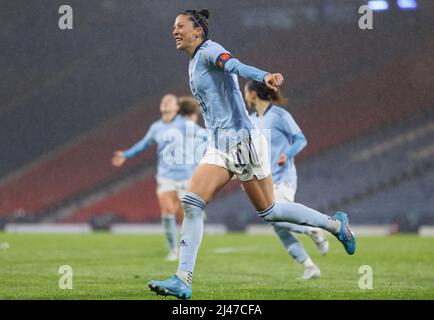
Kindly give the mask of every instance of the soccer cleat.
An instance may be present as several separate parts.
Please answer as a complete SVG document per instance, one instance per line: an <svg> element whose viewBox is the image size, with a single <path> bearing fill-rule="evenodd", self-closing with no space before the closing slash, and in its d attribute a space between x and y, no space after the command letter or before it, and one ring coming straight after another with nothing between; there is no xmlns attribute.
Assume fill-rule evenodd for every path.
<svg viewBox="0 0 434 320"><path fill-rule="evenodd" d="M158 295L167 296L174 296L180 299L190 299L192 292L192 287L184 283L178 276L175 275L170 278L166 280L162 281L157 281L153 280L148 283L150 290L154 292Z"/></svg>
<svg viewBox="0 0 434 320"><path fill-rule="evenodd" d="M303 280L307 280L312 279L319 278L321 274L320 270L316 265L312 265L314 266L306 267L304 272L302 276L298 279Z"/></svg>
<svg viewBox="0 0 434 320"><path fill-rule="evenodd" d="M341 222L341 225L340 230L338 233L334 234L337 238L343 245L347 253L350 255L354 254L356 250L356 239L354 234L351 230L349 226L349 221L346 213L342 212L338 212L332 217Z"/></svg>
<svg viewBox="0 0 434 320"><path fill-rule="evenodd" d="M323 256L327 254L329 250L329 243L327 239L326 241L325 234L321 229L316 228L312 228L310 233L309 235L319 249L321 255L323 255Z"/></svg>
<svg viewBox="0 0 434 320"><path fill-rule="evenodd" d="M178 256L179 254L178 250L171 250L165 258L166 261L170 261L171 262L176 261L178 260Z"/></svg>

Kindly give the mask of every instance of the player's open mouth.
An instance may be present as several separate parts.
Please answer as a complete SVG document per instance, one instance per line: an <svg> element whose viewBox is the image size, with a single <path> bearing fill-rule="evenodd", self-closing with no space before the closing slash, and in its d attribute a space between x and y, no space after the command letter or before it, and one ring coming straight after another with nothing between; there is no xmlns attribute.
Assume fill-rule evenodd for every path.
<svg viewBox="0 0 434 320"><path fill-rule="evenodd" d="M182 40L181 38L175 38L176 44L177 45L181 44Z"/></svg>

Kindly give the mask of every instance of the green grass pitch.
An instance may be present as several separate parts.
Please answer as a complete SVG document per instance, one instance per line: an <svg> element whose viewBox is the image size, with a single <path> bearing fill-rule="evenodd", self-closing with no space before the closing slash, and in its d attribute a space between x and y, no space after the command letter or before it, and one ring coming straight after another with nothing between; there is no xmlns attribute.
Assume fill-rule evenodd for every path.
<svg viewBox="0 0 434 320"><path fill-rule="evenodd" d="M297 280L303 269L289 257L275 235L248 235L235 233L226 235L205 235L200 251L193 280L193 299L260 299L434 299L434 239L414 236L358 237L358 250L354 256L346 255L342 246L334 238L330 238L330 253L324 257L320 256L311 240L303 236L299 237L322 271L322 278L308 281ZM175 299L157 296L147 288L146 284L149 279L164 279L176 272L177 262L164 262L166 250L163 236L115 235L104 233L81 235L0 234L0 299ZM64 264L73 268L73 290L59 289L59 268ZM359 268L363 265L370 265L373 271L373 289L359 289Z"/></svg>

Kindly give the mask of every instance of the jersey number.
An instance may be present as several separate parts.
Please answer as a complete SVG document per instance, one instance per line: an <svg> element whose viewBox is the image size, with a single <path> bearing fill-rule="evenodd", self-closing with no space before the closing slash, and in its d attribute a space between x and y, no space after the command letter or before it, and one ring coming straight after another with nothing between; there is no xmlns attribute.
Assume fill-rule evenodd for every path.
<svg viewBox="0 0 434 320"><path fill-rule="evenodd" d="M202 114L203 113L207 111L207 108L203 100L199 94L196 93L194 94L196 99L200 106Z"/></svg>
<svg viewBox="0 0 434 320"><path fill-rule="evenodd" d="M201 109L202 114L203 113L207 111L207 108L202 98L196 91L193 85L193 83L190 79L190 86L193 94L197 102L198 102Z"/></svg>

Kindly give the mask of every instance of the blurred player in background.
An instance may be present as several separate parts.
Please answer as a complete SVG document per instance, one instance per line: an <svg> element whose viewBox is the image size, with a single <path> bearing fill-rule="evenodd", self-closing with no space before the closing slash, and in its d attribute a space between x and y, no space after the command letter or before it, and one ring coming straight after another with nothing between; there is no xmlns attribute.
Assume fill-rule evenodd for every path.
<svg viewBox="0 0 434 320"><path fill-rule="evenodd" d="M165 260L174 261L178 260L178 252L177 239L178 235L176 217L177 212L183 215L180 199L186 194L190 178L200 159L194 159L195 154L194 149L198 149L198 143L206 139L206 131L195 123L199 109L198 105L193 98L183 97L178 100L175 95L167 94L162 98L160 106L161 119L153 123L144 138L127 150L115 152L111 163L117 167L121 166L129 159L144 151L153 145L157 145L158 162L156 180L157 178L157 195L160 207L162 224L164 228L169 252ZM180 157L180 161L173 162L175 157Z"/></svg>
<svg viewBox="0 0 434 320"><path fill-rule="evenodd" d="M195 99L191 96L182 96L178 98L179 111L177 112L186 119L194 122L197 123L200 110L198 105ZM202 128L200 128L199 134L199 138L202 138L205 133L206 136L206 129Z"/></svg>
<svg viewBox="0 0 434 320"><path fill-rule="evenodd" d="M354 234L350 230L348 219L346 213L340 212L331 217L300 204L292 202L275 202L271 172L269 163L267 142L264 136L258 132L251 120L245 106L238 82L238 76L264 83L269 89L276 90L283 82L283 76L279 73L272 74L244 64L235 58L219 44L208 39L208 26L209 10L185 10L177 15L173 28L173 34L177 50L182 50L190 57L189 70L189 79L191 91L199 104L208 130L212 139L203 158L194 173L186 195L181 200L185 212L180 245L180 252L178 269L175 275L163 281L151 281L147 284L151 290L161 295L170 295L184 299L190 298L192 293L192 277L197 255L203 237L203 224L202 211L215 195L236 175L241 182L252 204L261 218L268 222L289 222L323 228L335 235L342 244L348 254L354 254L356 245Z"/></svg>
<svg viewBox="0 0 434 320"><path fill-rule="evenodd" d="M245 99L248 106L253 108L257 111L250 115L252 121L259 130L267 129L271 130L270 148L271 152L271 168L273 181L275 201L282 202L294 202L294 199L297 187L297 175L294 161L294 157L306 146L307 142L305 137L289 112L278 106L286 104L286 99L282 97L280 91L275 91L268 88L265 84L250 80L245 87ZM320 251L321 255L325 255L328 251L328 241L324 238L324 233L321 229L284 222L272 222L273 228L290 255L305 268L304 272L301 278L305 280L320 277L320 269L315 265L303 246L293 233L296 232L310 236Z"/></svg>

